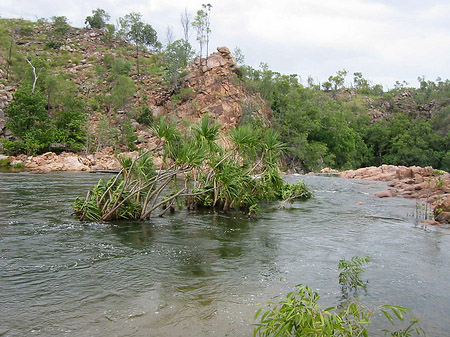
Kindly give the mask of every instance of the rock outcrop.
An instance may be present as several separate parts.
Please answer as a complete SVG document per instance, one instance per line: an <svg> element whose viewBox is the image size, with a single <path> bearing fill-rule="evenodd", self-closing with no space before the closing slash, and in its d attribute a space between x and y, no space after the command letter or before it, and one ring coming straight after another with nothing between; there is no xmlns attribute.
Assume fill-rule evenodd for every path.
<svg viewBox="0 0 450 337"><path fill-rule="evenodd" d="M375 193L375 196L382 198L388 197L399 196L421 200L430 204L434 210L435 220L442 223L450 223L450 174L443 171L435 170L431 167L424 168L415 166L411 167L387 165L383 165L379 167L371 167L363 168L341 172L341 177L352 179L362 179L376 181L384 181L388 182L389 189Z"/></svg>
<svg viewBox="0 0 450 337"><path fill-rule="evenodd" d="M254 93L250 94L244 87L239 85L239 80L238 76L239 68L234 58L227 47L219 47L217 52L213 53L207 58L203 58L197 57L192 64L188 66L186 70L188 74L181 79L181 84L180 93L174 96L164 105L165 111L171 111L176 114L178 118L194 122L207 113L215 119L222 125L223 129L228 129L236 126L239 122L244 114L250 114L255 117L259 117L266 121L270 120L271 110L267 104L258 93ZM175 98L179 102L174 102Z"/></svg>
<svg viewBox="0 0 450 337"><path fill-rule="evenodd" d="M92 154L77 154L64 152L58 155L52 152L48 152L38 156L32 156L20 155L15 157L11 155L10 160L11 164L15 161L20 161L24 163L24 168L30 171L40 173L45 173L55 171L84 171L107 170L118 170L120 166L115 156L112 148L107 148L104 151ZM133 153L128 154L133 156Z"/></svg>

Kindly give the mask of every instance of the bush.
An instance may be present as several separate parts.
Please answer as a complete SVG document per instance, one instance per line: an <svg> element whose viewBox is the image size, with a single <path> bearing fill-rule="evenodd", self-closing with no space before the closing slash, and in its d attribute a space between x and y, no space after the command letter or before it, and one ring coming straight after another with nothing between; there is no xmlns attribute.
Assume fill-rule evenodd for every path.
<svg viewBox="0 0 450 337"><path fill-rule="evenodd" d="M269 309L262 314L263 308L258 309L254 319L259 319L254 330L254 336L271 336L288 337L297 336L301 337L342 336L368 336L368 328L371 323L371 318L376 314L382 313L389 323L394 325L394 318L403 323L406 319L404 313L411 309L398 306L388 305L382 305L374 309L370 309L360 303L355 299L339 306L323 309L317 304L320 296L309 287L301 284L296 286L296 290L291 292L276 305L269 303ZM364 285L360 278L363 269L362 265L370 261L369 257L362 257L355 256L349 261L341 259L338 266L341 270L339 281L342 287L350 286L356 289ZM396 336L410 336L425 333L421 328L416 326L418 319L413 317L408 323L407 327L392 332L387 329L382 329L385 335Z"/></svg>
<svg viewBox="0 0 450 337"><path fill-rule="evenodd" d="M6 167L10 165L10 163L9 158L3 158L1 159L0 160L0 167Z"/></svg>

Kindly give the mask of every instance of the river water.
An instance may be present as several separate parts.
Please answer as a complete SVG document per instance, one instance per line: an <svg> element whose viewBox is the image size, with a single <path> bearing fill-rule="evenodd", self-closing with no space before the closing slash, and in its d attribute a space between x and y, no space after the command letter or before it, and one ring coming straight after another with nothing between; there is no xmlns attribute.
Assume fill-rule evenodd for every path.
<svg viewBox="0 0 450 337"><path fill-rule="evenodd" d="M292 176L287 177L292 183L303 177L316 195L311 200L295 203L280 211L275 203L264 205L261 213L256 219L247 219L244 215L207 212L180 212L148 222L125 222L116 224L80 222L71 216L71 205L76 195L83 195L102 176L98 174L76 173L53 173L41 175L26 173L0 173L0 336L252 336L254 314L263 302L276 301L300 283L307 284L322 295L321 302L325 306L336 305L341 299L337 265L340 259L368 255L372 258L362 278L368 281L366 289L358 294L361 302L372 307L387 303L412 308L411 315L419 317L429 336L447 336L450 330L450 293L447 288L450 277L450 230L445 228L424 228L414 219L415 201L400 198L380 199L373 197L374 192L385 188L385 183L348 180L334 177ZM383 335L374 329L372 336Z"/></svg>

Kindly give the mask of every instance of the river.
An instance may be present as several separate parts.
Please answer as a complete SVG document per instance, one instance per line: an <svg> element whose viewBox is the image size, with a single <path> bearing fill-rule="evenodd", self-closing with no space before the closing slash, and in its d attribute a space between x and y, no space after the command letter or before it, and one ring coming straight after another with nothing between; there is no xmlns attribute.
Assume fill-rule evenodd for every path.
<svg viewBox="0 0 450 337"><path fill-rule="evenodd" d="M82 173L61 173L37 174L2 172L0 176L0 336L252 336L253 315L263 302L276 301L300 283L308 285L321 294L323 306L336 305L341 299L337 265L340 259L368 255L372 258L362 278L368 281L366 290L359 293L360 301L370 307L387 303L412 308L411 315L419 317L429 336L446 336L450 330L450 293L447 288L450 277L450 229L423 227L414 219L415 201L401 198L377 199L372 194L385 188L385 183L349 180L334 177L312 176L287 176L292 183L303 177L315 194L314 198L303 202L296 202L280 211L275 203L264 205L258 217L250 220L242 214L183 211L147 222L97 223L80 222L72 216L72 202L76 196L83 195L103 175ZM372 336L384 335L373 330Z"/></svg>

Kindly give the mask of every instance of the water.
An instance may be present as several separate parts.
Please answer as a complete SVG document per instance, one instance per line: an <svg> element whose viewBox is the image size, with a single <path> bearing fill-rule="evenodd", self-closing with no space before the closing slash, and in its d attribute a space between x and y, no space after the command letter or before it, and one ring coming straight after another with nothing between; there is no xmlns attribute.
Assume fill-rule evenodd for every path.
<svg viewBox="0 0 450 337"><path fill-rule="evenodd" d="M374 192L386 188L383 183L354 181L328 177L304 177L315 193L314 199L289 205L285 210L278 210L276 204L266 204L258 218L251 220L242 215L207 212L197 213L178 212L172 215L146 222L127 222L116 224L82 223L71 216L71 205L74 198L85 193L102 176L97 174L55 173L40 175L25 173L0 173L0 336L252 336L252 319L260 304L277 300L299 283L307 284L320 293L323 305L336 305L341 299L337 266L339 259L369 255L372 259L363 278L369 281L366 292L359 293L360 300L369 307L387 303L410 307L430 336L445 336L450 329L450 292L446 289L450 278L450 230L443 228L423 228L409 215L414 213L415 201L400 198L380 199L372 197ZM290 176L289 180L294 182L302 177Z"/></svg>

